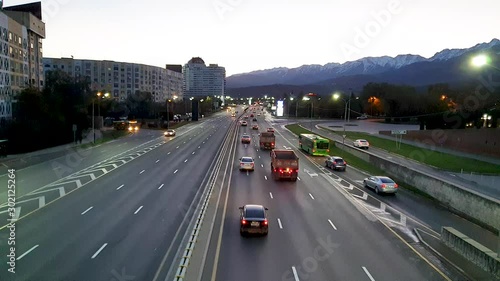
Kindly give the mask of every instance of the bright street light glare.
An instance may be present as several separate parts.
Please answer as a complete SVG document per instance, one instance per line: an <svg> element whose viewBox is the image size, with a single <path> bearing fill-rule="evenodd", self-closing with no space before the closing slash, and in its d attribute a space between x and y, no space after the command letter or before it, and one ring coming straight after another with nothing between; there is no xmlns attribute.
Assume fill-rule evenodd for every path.
<svg viewBox="0 0 500 281"><path fill-rule="evenodd" d="M335 94L334 93L333 98L336 100L340 97L339 94Z"/></svg>
<svg viewBox="0 0 500 281"><path fill-rule="evenodd" d="M488 58L484 55L480 55L473 57L472 62L473 65L477 67L480 67L486 65L488 62Z"/></svg>

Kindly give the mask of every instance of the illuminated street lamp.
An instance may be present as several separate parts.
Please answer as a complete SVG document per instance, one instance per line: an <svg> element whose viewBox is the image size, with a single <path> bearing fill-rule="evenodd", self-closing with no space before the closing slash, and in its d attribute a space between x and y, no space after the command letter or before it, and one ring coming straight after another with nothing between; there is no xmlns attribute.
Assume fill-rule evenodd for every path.
<svg viewBox="0 0 500 281"><path fill-rule="evenodd" d="M339 98L345 102L344 119L346 122L347 120L347 112L348 102L350 101L343 99L345 98L342 98L339 94L335 93L333 96L334 100L338 100Z"/></svg>
<svg viewBox="0 0 500 281"><path fill-rule="evenodd" d="M492 116L485 113L481 118L483 121L483 127L487 127L489 125L487 124L492 118Z"/></svg>

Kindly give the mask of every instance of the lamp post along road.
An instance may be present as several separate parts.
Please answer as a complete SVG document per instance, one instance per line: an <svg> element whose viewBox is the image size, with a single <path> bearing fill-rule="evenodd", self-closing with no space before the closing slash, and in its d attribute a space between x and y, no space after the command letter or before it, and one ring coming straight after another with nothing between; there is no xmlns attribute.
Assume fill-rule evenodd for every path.
<svg viewBox="0 0 500 281"><path fill-rule="evenodd" d="M94 145L95 143L96 138L95 133L95 128L94 113L94 99L92 99L92 124L93 140Z"/></svg>

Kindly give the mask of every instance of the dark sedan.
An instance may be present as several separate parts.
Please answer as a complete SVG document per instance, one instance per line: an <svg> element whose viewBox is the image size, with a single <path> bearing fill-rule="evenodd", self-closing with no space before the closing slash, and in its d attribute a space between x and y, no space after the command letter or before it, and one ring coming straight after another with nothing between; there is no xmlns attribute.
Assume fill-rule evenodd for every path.
<svg viewBox="0 0 500 281"><path fill-rule="evenodd" d="M325 166L334 170L346 171L347 164L344 160L343 158L336 156L329 156L325 161Z"/></svg>
<svg viewBox="0 0 500 281"><path fill-rule="evenodd" d="M267 235L268 233L268 226L267 211L268 209L261 205L246 205L240 208L240 234L243 235L253 233Z"/></svg>

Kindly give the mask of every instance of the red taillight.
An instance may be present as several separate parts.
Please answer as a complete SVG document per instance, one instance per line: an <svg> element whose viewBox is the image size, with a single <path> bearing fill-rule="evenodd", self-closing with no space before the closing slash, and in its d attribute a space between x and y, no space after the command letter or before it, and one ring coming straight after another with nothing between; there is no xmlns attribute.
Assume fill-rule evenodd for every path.
<svg viewBox="0 0 500 281"><path fill-rule="evenodd" d="M394 186L396 188L398 188L398 184L395 183Z"/></svg>
<svg viewBox="0 0 500 281"><path fill-rule="evenodd" d="M381 186L382 188L386 188L386 184L382 184Z"/></svg>
<svg viewBox="0 0 500 281"><path fill-rule="evenodd" d="M244 225L248 222L246 220L242 220L241 223L243 225Z"/></svg>
<svg viewBox="0 0 500 281"><path fill-rule="evenodd" d="M299 171L299 169L295 169L297 170L294 172L298 173Z"/></svg>
<svg viewBox="0 0 500 281"><path fill-rule="evenodd" d="M271 143L272 146L274 146L274 143Z"/></svg>
<svg viewBox="0 0 500 281"><path fill-rule="evenodd" d="M348 162L344 161L344 165L347 165L347 163Z"/></svg>
<svg viewBox="0 0 500 281"><path fill-rule="evenodd" d="M268 223L267 219L265 220L264 220L263 224L266 225L268 225Z"/></svg>

